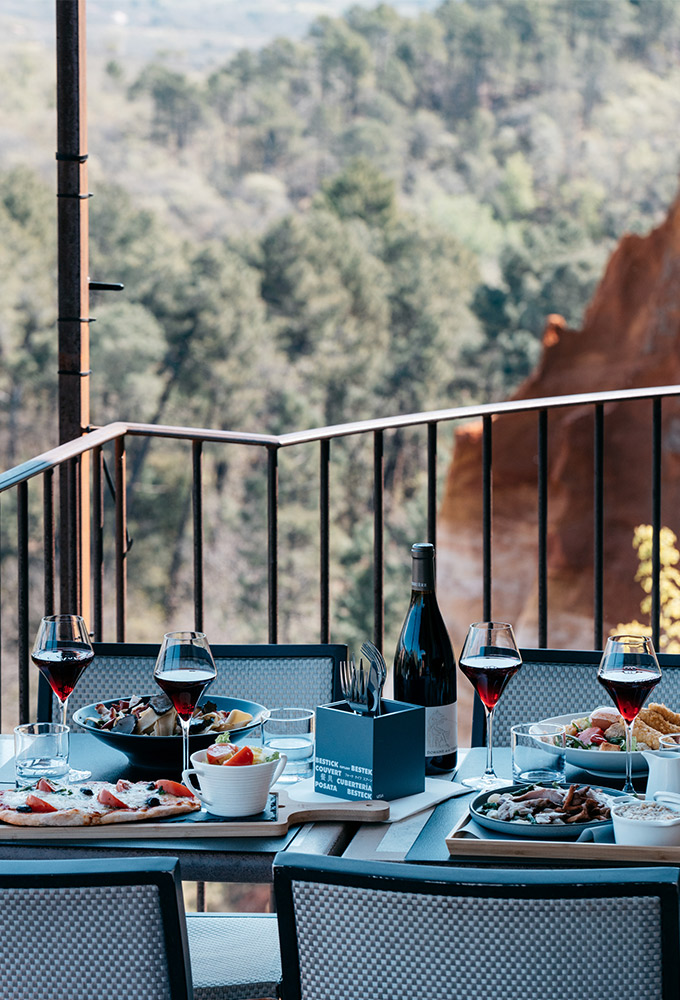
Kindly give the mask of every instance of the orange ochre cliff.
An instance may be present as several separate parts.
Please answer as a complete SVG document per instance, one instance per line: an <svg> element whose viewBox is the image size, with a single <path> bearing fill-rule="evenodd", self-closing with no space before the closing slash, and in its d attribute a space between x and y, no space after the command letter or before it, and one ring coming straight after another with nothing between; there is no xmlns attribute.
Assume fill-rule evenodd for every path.
<svg viewBox="0 0 680 1000"><path fill-rule="evenodd" d="M582 330L569 329L558 314L548 317L541 360L513 398L527 399L585 392L680 384L680 196L661 225L645 236L625 235L615 250L584 317ZM554 409L548 417L548 646L560 648L593 648L593 608L594 406ZM520 646L537 645L537 451L538 421L536 413L502 416L493 422L493 466L492 617L514 623ZM652 401L646 400L604 405L604 634L619 623L641 619L642 587L634 580L638 564L632 540L635 525L651 522ZM482 617L481 421L458 428L438 525L438 593L456 651L460 650L469 623ZM671 397L662 401L662 523L680 535L680 400Z"/></svg>

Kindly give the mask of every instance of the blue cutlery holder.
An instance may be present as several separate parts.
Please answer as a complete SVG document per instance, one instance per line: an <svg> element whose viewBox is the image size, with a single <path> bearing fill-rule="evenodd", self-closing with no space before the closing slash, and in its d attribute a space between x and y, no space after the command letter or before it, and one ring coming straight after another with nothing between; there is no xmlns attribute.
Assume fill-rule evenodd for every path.
<svg viewBox="0 0 680 1000"><path fill-rule="evenodd" d="M419 706L383 699L381 716L356 715L344 701L321 706L316 711L316 750L314 774L314 789L318 792L348 799L395 799L421 792L425 789L425 709Z"/></svg>

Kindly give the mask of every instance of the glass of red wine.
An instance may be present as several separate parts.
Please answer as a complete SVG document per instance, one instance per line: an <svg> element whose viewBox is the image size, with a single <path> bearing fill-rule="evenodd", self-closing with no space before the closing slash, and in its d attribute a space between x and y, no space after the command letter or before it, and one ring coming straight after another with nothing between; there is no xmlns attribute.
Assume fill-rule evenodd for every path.
<svg viewBox="0 0 680 1000"><path fill-rule="evenodd" d="M85 621L80 616L65 614L42 617L31 655L33 661L49 684L60 704L62 724L68 725L68 700L81 674L94 658L94 653ZM67 777L72 782L83 780L91 776L91 771L70 768Z"/></svg>
<svg viewBox="0 0 680 1000"><path fill-rule="evenodd" d="M643 636L622 634L608 637L598 671L598 679L607 691L624 721L626 734L626 779L623 791L635 795L632 777L633 726L636 718L652 690L661 681L661 672L651 639Z"/></svg>
<svg viewBox="0 0 680 1000"><path fill-rule="evenodd" d="M191 721L200 698L207 687L216 678L216 667L205 633L190 631L168 632L164 637L154 669L154 679L171 700L179 718L182 730L183 748L183 770L189 769L189 734Z"/></svg>
<svg viewBox="0 0 680 1000"><path fill-rule="evenodd" d="M508 781L498 777L493 766L493 717L495 708L502 693L512 676L520 669L522 662L515 638L512 626L507 623L490 621L473 623L469 628L459 661L460 669L471 682L484 706L486 714L486 730L487 746L486 767L483 774L477 777L464 779L462 783L471 788L485 790L507 785Z"/></svg>

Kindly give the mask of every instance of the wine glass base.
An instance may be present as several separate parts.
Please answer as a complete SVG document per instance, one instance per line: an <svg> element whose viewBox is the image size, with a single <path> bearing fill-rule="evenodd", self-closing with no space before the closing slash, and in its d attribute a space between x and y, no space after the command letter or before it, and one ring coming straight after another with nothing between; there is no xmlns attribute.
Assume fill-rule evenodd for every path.
<svg viewBox="0 0 680 1000"><path fill-rule="evenodd" d="M92 777L92 772L88 770L70 768L65 776L65 780L69 783L74 783L86 780Z"/></svg>
<svg viewBox="0 0 680 1000"><path fill-rule="evenodd" d="M507 787L509 783L507 779L501 778L494 774L482 775L472 778L461 779L461 783L469 788L483 791L503 787Z"/></svg>

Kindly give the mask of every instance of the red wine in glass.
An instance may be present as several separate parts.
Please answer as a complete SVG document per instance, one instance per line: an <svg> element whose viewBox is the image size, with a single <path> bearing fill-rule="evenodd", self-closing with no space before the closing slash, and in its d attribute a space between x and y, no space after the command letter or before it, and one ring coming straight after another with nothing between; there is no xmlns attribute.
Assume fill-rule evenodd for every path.
<svg viewBox="0 0 680 1000"><path fill-rule="evenodd" d="M508 682L521 667L521 658L504 655L480 655L470 656L460 660L460 668L473 685L480 698L488 710L495 707Z"/></svg>
<svg viewBox="0 0 680 1000"><path fill-rule="evenodd" d="M182 749L183 771L189 769L189 732L191 720L198 702L206 687L216 676L216 666L204 633L192 631L178 631L165 634L154 669L154 679L171 700L177 713L182 731Z"/></svg>
<svg viewBox="0 0 680 1000"><path fill-rule="evenodd" d="M496 705L508 683L521 667L521 658L512 627L509 623L491 621L473 623L469 628L459 661L461 670L474 686L485 708L486 718L486 768L482 775L462 779L462 783L471 788L486 790L506 784L505 779L499 778L493 767L493 722Z"/></svg>
<svg viewBox="0 0 680 1000"><path fill-rule="evenodd" d="M649 670L639 669L622 670L618 672L613 672L600 677L600 682L610 695L623 719L627 722L633 722L639 713L652 690L661 680L661 676Z"/></svg>
<svg viewBox="0 0 680 1000"><path fill-rule="evenodd" d="M61 723L68 726L68 700L82 673L95 657L86 624L82 617L76 615L62 614L42 618L31 654L32 660L44 676L61 705ZM72 782L83 780L91 776L91 771L69 768L68 780Z"/></svg>
<svg viewBox="0 0 680 1000"><path fill-rule="evenodd" d="M613 700L625 723L626 739L626 778L623 791L634 796L635 790L632 781L633 724L651 691L661 679L661 672L651 640L647 637L632 635L615 635L608 638L598 670L598 679Z"/></svg>
<svg viewBox="0 0 680 1000"><path fill-rule="evenodd" d="M157 683L168 696L181 720L190 721L193 716L198 702L206 687L214 678L214 674L204 669L182 665L181 669L171 670L156 676Z"/></svg>
<svg viewBox="0 0 680 1000"><path fill-rule="evenodd" d="M92 649L75 644L66 644L57 649L46 649L34 650L31 655L34 663L46 679L55 695L62 704L66 702L85 668L94 660L94 653Z"/></svg>

